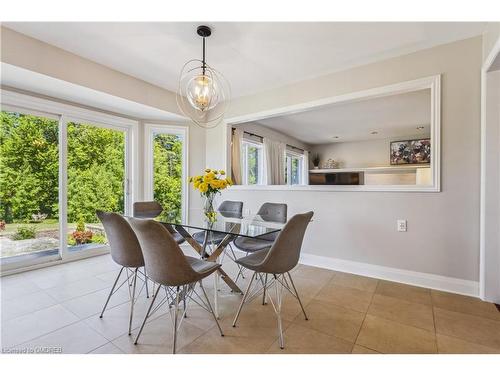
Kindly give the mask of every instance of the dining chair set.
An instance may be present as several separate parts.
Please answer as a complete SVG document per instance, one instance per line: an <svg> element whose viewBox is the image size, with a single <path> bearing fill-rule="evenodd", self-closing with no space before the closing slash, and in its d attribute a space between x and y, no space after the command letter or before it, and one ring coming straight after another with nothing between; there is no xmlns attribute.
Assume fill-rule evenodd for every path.
<svg viewBox="0 0 500 375"><path fill-rule="evenodd" d="M230 286L219 261L208 254L231 240L222 250L238 267L236 281L248 271L251 275L233 321L234 328L244 305L261 295L263 304L270 300L276 315L280 348L284 349L284 342L281 313L285 290L297 299L305 319L308 318L290 272L298 263L305 232L314 212L294 215L288 222L286 204L264 203L251 221L250 227L255 228L267 223L282 224L281 229L255 236L234 235L214 230L201 230L189 235L178 227L154 219L164 211L158 202L135 202L132 218L115 213L98 211L97 214L103 225L108 239L112 259L120 268L100 315L102 319L110 300L117 290L126 284L130 295L130 305L128 335L132 334L134 307L143 290L150 297L148 281L153 285L150 303L134 341L136 345L150 317L163 306L167 306L172 323L173 340L172 353L176 354L178 332L187 313L189 304L194 303L207 311L215 321L221 335L224 336L216 312L210 301L203 283L207 277L214 274L216 282L214 304L217 300L217 280L220 274ZM217 209L230 222L234 219L235 226L244 225L243 202L225 201ZM200 257L186 256L180 245L187 241L198 250ZM244 255L238 259L235 249ZM126 275L125 280L119 283L122 274ZM138 279L141 285L138 291ZM274 293L269 292L274 288Z"/></svg>

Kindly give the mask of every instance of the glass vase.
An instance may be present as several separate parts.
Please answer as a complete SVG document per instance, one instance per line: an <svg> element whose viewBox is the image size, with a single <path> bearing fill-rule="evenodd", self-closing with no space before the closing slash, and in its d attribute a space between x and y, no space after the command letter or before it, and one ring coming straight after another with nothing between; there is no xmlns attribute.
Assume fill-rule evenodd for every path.
<svg viewBox="0 0 500 375"><path fill-rule="evenodd" d="M205 218L209 223L213 223L217 220L217 216L214 203L215 194L207 194L209 195L205 195L204 212Z"/></svg>

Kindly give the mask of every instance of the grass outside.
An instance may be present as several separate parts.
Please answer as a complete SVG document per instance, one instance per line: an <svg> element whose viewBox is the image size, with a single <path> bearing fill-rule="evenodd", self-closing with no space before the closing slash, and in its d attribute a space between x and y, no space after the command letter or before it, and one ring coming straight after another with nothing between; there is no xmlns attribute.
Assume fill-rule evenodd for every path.
<svg viewBox="0 0 500 375"><path fill-rule="evenodd" d="M55 219L47 219L40 223L11 223L5 225L5 230L0 233L0 235L9 235L15 233L19 227L28 226L34 226L37 232L41 231L50 230L59 230L59 222ZM76 227L76 223L68 223L68 230L74 230Z"/></svg>

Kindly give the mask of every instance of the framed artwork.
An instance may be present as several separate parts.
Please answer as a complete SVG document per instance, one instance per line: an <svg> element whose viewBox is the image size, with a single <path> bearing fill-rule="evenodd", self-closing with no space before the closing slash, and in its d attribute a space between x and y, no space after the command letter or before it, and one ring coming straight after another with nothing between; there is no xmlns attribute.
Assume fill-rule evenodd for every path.
<svg viewBox="0 0 500 375"><path fill-rule="evenodd" d="M431 160L431 149L430 138L411 140L399 141L394 141L390 143L390 165L413 164L429 164Z"/></svg>

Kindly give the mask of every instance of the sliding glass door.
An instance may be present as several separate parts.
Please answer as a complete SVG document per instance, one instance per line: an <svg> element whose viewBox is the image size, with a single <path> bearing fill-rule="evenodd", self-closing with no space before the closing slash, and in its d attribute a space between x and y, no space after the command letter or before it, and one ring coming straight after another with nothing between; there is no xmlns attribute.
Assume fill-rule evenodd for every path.
<svg viewBox="0 0 500 375"><path fill-rule="evenodd" d="M59 183L59 122L57 117L46 114L38 115L13 111L1 111L0 135L0 235L0 265L14 267L18 264L43 262L60 259L60 240Z"/></svg>
<svg viewBox="0 0 500 375"><path fill-rule="evenodd" d="M136 144L132 142L132 135L136 135L137 122L18 94L3 92L2 99L9 98L13 103L2 103L0 137L0 265L2 272L48 262L64 260L104 253L108 251L105 233L96 215L98 210L129 214L132 197L132 145L136 150ZM33 103L33 108L25 109Z"/></svg>
<svg viewBox="0 0 500 375"><path fill-rule="evenodd" d="M84 251L101 247L107 243L103 228L95 213L99 210L125 214L125 202L126 170L125 166L126 132L105 126L79 122L67 122L67 243L69 252Z"/></svg>

